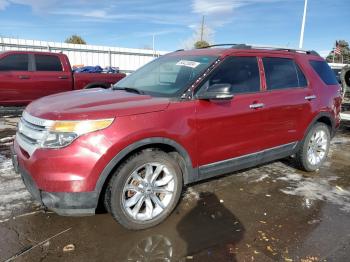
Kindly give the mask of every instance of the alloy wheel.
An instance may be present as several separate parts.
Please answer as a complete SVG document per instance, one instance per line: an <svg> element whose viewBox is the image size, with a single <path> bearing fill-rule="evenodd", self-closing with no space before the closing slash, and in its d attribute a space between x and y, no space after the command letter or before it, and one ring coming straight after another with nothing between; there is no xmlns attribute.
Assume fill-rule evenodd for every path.
<svg viewBox="0 0 350 262"><path fill-rule="evenodd" d="M314 165L318 165L321 161L322 162L326 155L328 144L328 139L327 135L325 131L320 129L315 131L313 135L311 137L308 146L307 154L307 158L310 164Z"/></svg>
<svg viewBox="0 0 350 262"><path fill-rule="evenodd" d="M163 164L155 162L147 163L135 169L130 175L123 188L122 203L123 208L127 215L133 219L139 221L148 221L155 218L165 211L171 202L174 194L175 187L174 174Z"/></svg>

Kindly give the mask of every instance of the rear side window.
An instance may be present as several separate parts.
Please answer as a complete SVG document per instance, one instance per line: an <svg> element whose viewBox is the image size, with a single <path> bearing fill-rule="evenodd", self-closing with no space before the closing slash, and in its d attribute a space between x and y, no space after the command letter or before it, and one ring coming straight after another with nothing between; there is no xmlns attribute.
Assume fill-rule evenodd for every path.
<svg viewBox="0 0 350 262"><path fill-rule="evenodd" d="M12 54L0 59L0 71L28 71L28 55L26 54Z"/></svg>
<svg viewBox="0 0 350 262"><path fill-rule="evenodd" d="M320 61L312 60L311 59L310 64L312 67L323 81L325 84L330 85L334 85L338 84L335 74L329 66L325 61Z"/></svg>
<svg viewBox="0 0 350 262"><path fill-rule="evenodd" d="M209 85L218 84L231 84L232 92L234 94L245 93L260 92L260 81L259 70L257 61L257 57L231 57L226 59L223 63L213 75L209 80Z"/></svg>
<svg viewBox="0 0 350 262"><path fill-rule="evenodd" d="M271 90L291 88L298 88L307 86L307 81L304 74L299 67L294 61L293 59L287 58L262 58L263 62L265 73L266 78L267 90Z"/></svg>
<svg viewBox="0 0 350 262"><path fill-rule="evenodd" d="M62 66L60 60L57 56L43 55L35 55L36 71L62 71Z"/></svg>

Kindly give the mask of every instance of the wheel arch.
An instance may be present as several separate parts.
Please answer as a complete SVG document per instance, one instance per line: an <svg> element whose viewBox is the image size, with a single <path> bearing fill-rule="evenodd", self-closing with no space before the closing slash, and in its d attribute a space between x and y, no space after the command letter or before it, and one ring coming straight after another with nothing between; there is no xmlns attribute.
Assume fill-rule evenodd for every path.
<svg viewBox="0 0 350 262"><path fill-rule="evenodd" d="M94 83L90 83L86 85L83 89L88 89L100 87L105 88L105 89L108 88L108 84L103 82L92 82Z"/></svg>
<svg viewBox="0 0 350 262"><path fill-rule="evenodd" d="M133 154L142 150L149 149L159 149L166 152L172 152L175 158L179 157L180 166L183 174L183 178L184 184L188 184L196 180L198 174L197 169L193 169L192 162L190 156L185 148L178 143L173 140L166 138L158 137L153 138L149 138L138 141L128 146L122 150L116 155L112 159L106 166L100 175L98 179L95 187L95 191L99 195L103 192L107 184L113 173L124 160Z"/></svg>
<svg viewBox="0 0 350 262"><path fill-rule="evenodd" d="M322 112L318 114L313 118L313 119L306 130L305 134L304 132L304 137L306 136L315 123L320 122L326 124L329 128L331 136L332 138L335 134L336 130L336 122L333 115L331 113L327 112Z"/></svg>

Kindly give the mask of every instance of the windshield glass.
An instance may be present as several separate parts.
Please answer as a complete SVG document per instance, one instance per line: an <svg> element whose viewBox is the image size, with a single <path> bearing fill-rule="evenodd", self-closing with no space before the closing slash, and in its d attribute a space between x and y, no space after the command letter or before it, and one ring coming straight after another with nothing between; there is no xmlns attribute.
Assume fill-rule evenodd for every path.
<svg viewBox="0 0 350 262"><path fill-rule="evenodd" d="M139 90L142 93L157 96L172 97L180 95L184 90L187 87L195 81L218 57L216 56L204 56L163 56L147 64L130 75L117 83L113 88L116 89L130 88Z"/></svg>

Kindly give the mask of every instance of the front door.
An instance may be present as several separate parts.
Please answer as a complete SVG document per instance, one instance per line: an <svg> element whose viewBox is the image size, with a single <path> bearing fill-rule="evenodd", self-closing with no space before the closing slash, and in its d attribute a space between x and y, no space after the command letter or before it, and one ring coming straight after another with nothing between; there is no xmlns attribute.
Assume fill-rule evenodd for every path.
<svg viewBox="0 0 350 262"><path fill-rule="evenodd" d="M209 166L222 165L228 164L231 160L235 161L241 157L246 157L261 150L264 138L259 134L263 128L261 120L264 108L260 101L261 85L258 62L256 56L233 56L225 59L199 90L199 92L204 92L207 87L214 84L230 84L232 92L234 96L232 100L198 100L196 113L197 131L198 136L197 143L198 160L200 169Z"/></svg>
<svg viewBox="0 0 350 262"><path fill-rule="evenodd" d="M31 81L29 73L29 59L28 54L20 53L10 53L0 59L0 105L6 106L17 105L24 105L30 102L30 97Z"/></svg>

